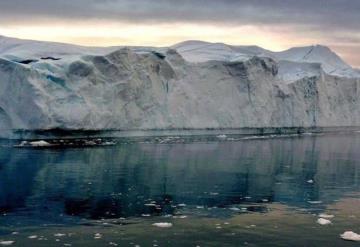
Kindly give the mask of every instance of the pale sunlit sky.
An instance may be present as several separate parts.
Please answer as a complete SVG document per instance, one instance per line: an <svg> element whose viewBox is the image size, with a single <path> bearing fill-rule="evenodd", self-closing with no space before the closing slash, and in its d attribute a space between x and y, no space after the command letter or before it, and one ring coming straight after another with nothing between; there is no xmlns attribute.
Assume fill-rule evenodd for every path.
<svg viewBox="0 0 360 247"><path fill-rule="evenodd" d="M264 48L277 51L286 49L290 47L317 44L327 45L353 66L360 67L360 1L355 0L304 0L300 1L290 0L176 0L74 0L70 1L54 0L1 0L0 5L0 35L21 38L72 43L96 46L125 45L142 45L167 46L186 40L200 40L238 45L258 45Z"/></svg>

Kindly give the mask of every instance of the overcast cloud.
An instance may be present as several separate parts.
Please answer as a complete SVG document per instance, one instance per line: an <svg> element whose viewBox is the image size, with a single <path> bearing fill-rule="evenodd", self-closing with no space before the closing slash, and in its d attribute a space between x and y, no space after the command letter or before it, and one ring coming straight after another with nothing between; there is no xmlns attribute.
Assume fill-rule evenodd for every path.
<svg viewBox="0 0 360 247"><path fill-rule="evenodd" d="M110 19L141 22L195 22L202 21L207 22L243 24L304 24L327 29L339 28L348 30L354 29L359 30L360 22L360 1L356 0L238 0L122 0L74 0L70 1L58 0L1 0L0 5L0 18L2 22L9 22L29 20L42 17L82 19L83 18Z"/></svg>
<svg viewBox="0 0 360 247"><path fill-rule="evenodd" d="M285 27L295 33L299 30L299 35L316 33L326 37L329 43L334 46L341 47L355 46L355 50L359 51L360 29L360 0L221 0L99 0L0 0L0 27L20 23L37 23L44 19L65 20L106 20L119 22L149 24L178 23L195 23L200 24L205 23L213 25L231 25L236 26L253 25L277 28ZM356 64L360 66L360 61Z"/></svg>

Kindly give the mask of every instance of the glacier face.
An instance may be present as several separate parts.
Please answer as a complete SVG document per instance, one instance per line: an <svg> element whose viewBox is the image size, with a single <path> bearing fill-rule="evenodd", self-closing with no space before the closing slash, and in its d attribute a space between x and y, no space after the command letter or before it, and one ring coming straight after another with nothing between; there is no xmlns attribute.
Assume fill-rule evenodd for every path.
<svg viewBox="0 0 360 247"><path fill-rule="evenodd" d="M107 48L83 47L56 43L29 41L0 37L0 131L3 137L15 130L38 130L58 128L80 130L129 130L174 129L289 127L315 127L360 126L360 102L359 98L360 74L345 63L334 53L326 47L318 46L295 48L279 53L273 52L254 46L232 46L195 41L184 42L169 48L133 47L111 47Z"/></svg>

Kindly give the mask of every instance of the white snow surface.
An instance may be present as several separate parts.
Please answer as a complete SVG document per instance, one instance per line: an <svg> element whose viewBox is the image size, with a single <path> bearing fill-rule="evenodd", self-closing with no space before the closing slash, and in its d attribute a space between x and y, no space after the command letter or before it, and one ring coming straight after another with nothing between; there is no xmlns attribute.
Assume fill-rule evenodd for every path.
<svg viewBox="0 0 360 247"><path fill-rule="evenodd" d="M272 52L256 46L231 46L219 43L215 44L197 41L184 42L169 48L135 47L85 47L66 44L15 39L0 36L0 136L6 137L16 130L72 129L81 130L124 130L234 128L360 126L360 73L350 67L328 48L321 46L315 46L290 49L283 52Z"/></svg>
<svg viewBox="0 0 360 247"><path fill-rule="evenodd" d="M293 81L296 79L318 73L320 65L326 73L339 76L350 77L360 77L360 73L347 64L336 54L327 47L320 45L315 45L303 47L297 47L279 52L270 51L257 46L234 46L221 43L212 43L200 41L186 41L173 46L185 59L191 62L203 62L211 60L230 61L244 61L254 56L265 57L269 57L281 63L280 70L285 72L284 79L287 81ZM281 69L283 65L285 68Z"/></svg>

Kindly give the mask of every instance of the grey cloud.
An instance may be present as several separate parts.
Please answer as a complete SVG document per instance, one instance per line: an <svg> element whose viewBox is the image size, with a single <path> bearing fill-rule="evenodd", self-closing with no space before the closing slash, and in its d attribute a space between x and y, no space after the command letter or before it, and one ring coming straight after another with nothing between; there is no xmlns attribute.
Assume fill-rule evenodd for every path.
<svg viewBox="0 0 360 247"><path fill-rule="evenodd" d="M30 21L41 17L61 19L106 19L122 21L139 22L205 22L240 25L249 24L262 24L266 25L273 24L283 25L288 24L301 24L328 29L336 28L347 29L359 29L360 17L360 1L354 0L269 0L148 0L76 0L69 1L57 0L6 0L0 2L0 19L3 23L24 20Z"/></svg>

